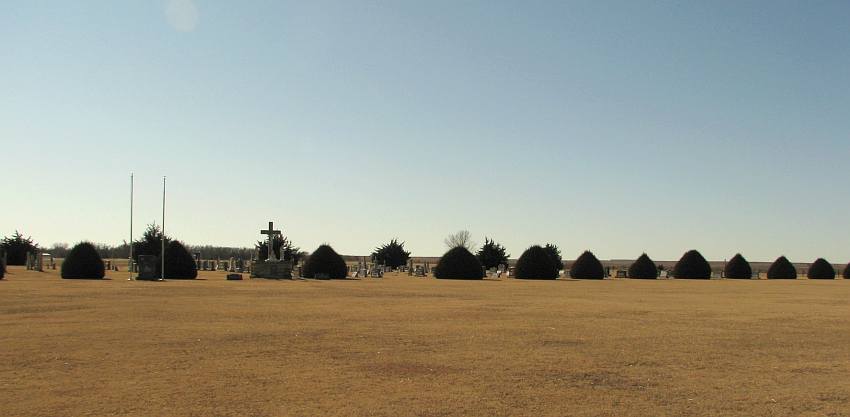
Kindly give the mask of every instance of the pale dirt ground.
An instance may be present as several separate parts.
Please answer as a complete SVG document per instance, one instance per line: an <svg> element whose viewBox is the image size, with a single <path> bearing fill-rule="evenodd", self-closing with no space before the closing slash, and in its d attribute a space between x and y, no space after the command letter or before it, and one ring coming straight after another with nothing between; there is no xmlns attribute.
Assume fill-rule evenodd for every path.
<svg viewBox="0 0 850 417"><path fill-rule="evenodd" d="M378 279L334 281L224 281L224 273L203 272L198 281L128 282L125 274L112 272L106 281L64 281L55 273L26 272L14 266L0 286L0 416L660 416L850 416L850 281L653 281L631 280L529 282L516 280L457 282L395 276Z"/></svg>

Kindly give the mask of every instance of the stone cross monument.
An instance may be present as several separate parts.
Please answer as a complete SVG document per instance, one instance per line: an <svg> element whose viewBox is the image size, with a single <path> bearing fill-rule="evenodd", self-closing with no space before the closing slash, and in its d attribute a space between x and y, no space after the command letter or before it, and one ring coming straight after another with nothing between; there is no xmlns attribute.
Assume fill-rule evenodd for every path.
<svg viewBox="0 0 850 417"><path fill-rule="evenodd" d="M280 230L274 230L273 226L273 222L270 221L268 225L268 230L261 230L260 233L263 234L268 235L268 257L266 262L274 262L278 261L274 249L273 245L274 241L274 236L283 234Z"/></svg>
<svg viewBox="0 0 850 417"><path fill-rule="evenodd" d="M251 274L251 278L284 279L291 279L293 262L277 258L274 249L274 237L282 234L280 230L274 230L273 222L269 222L267 230L261 230L260 233L264 235L268 235L268 256L266 260L262 260L258 259L256 263L252 263Z"/></svg>

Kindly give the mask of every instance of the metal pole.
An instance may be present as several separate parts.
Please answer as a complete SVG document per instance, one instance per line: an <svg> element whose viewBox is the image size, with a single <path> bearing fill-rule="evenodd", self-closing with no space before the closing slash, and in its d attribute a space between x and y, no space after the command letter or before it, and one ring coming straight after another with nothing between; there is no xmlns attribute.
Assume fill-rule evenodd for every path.
<svg viewBox="0 0 850 417"><path fill-rule="evenodd" d="M163 192L162 215L162 225L161 248L161 275L160 280L165 280L165 221L166 199L166 178L167 177L163 176Z"/></svg>
<svg viewBox="0 0 850 417"><path fill-rule="evenodd" d="M130 209L130 235L129 244L128 267L128 274L129 272L128 280L133 280L133 272L132 268L133 262L133 220L134 198L134 175L131 171L131 178Z"/></svg>

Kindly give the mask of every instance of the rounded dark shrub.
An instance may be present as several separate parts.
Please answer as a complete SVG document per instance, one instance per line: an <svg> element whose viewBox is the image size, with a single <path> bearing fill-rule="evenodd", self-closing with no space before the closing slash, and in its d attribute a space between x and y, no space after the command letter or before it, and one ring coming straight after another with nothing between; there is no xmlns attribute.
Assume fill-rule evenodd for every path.
<svg viewBox="0 0 850 417"><path fill-rule="evenodd" d="M157 274L166 279L197 279L197 265L193 257L181 242L173 240L167 243L165 250L165 272L164 276L160 274L162 267L162 260L158 258L157 267Z"/></svg>
<svg viewBox="0 0 850 417"><path fill-rule="evenodd" d="M710 279L711 275L711 267L704 257L697 250L689 250L683 255L674 267L673 276L678 279Z"/></svg>
<svg viewBox="0 0 850 417"><path fill-rule="evenodd" d="M347 277L348 269L343 257L336 252L331 246L324 244L318 247L307 259L303 265L301 275L305 278L318 278L337 279L344 279Z"/></svg>
<svg viewBox="0 0 850 417"><path fill-rule="evenodd" d="M657 279L658 275L658 270L656 265L646 253L644 253L628 268L628 277L634 279Z"/></svg>
<svg viewBox="0 0 850 417"><path fill-rule="evenodd" d="M5 270L6 266L5 265L2 258L2 251L0 251L0 279L4 279Z"/></svg>
<svg viewBox="0 0 850 417"><path fill-rule="evenodd" d="M441 258L434 269L434 277L440 279L464 279L475 280L484 278L484 272L483 267L477 257L476 257L464 247L458 246L446 252Z"/></svg>
<svg viewBox="0 0 850 417"><path fill-rule="evenodd" d="M848 264L845 268L843 274L843 278L846 279L850 279L850 263L848 263Z"/></svg>
<svg viewBox="0 0 850 417"><path fill-rule="evenodd" d="M591 251L584 251L573 263L570 269L570 277L576 279L604 279L605 273L604 269L601 263Z"/></svg>
<svg viewBox="0 0 850 417"><path fill-rule="evenodd" d="M67 254L61 266L61 277L64 279L104 279L105 271L104 263L101 258L94 245L88 242L81 242L74 246Z"/></svg>
<svg viewBox="0 0 850 417"><path fill-rule="evenodd" d="M559 275L559 269L549 252L539 245L535 245L528 248L520 257L517 261L515 268L515 278L520 279L557 279Z"/></svg>
<svg viewBox="0 0 850 417"><path fill-rule="evenodd" d="M797 273L796 269L785 256L779 256L769 268L767 274L767 279L797 279Z"/></svg>
<svg viewBox="0 0 850 417"><path fill-rule="evenodd" d="M807 275L808 279L835 279L836 273L832 265L823 258L819 258L809 267Z"/></svg>
<svg viewBox="0 0 850 417"><path fill-rule="evenodd" d="M729 279L752 279L753 272L749 262L739 253L734 256L726 265L724 271L725 277Z"/></svg>

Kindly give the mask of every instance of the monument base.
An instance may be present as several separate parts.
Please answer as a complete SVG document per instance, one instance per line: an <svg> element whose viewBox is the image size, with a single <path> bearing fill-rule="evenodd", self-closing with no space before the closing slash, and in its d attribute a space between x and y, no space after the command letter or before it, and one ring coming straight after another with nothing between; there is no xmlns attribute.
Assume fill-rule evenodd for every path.
<svg viewBox="0 0 850 417"><path fill-rule="evenodd" d="M253 264L251 270L251 278L280 279L292 279L292 261L283 261L271 262L261 261Z"/></svg>

